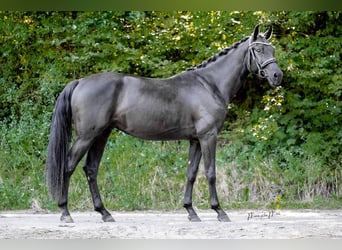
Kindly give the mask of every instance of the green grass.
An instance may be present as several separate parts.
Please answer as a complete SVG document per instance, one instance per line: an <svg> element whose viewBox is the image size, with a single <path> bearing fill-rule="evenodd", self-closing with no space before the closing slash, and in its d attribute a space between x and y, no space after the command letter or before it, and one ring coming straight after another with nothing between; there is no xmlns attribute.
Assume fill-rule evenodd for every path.
<svg viewBox="0 0 342 250"><path fill-rule="evenodd" d="M183 197L185 188L188 142L158 142L144 141L131 137L120 132L113 132L108 143L101 164L98 179L100 191L105 205L111 210L173 210L182 208ZM292 159L291 166L285 170L280 167L275 159L271 160L260 159L255 155L246 156L239 144L224 141L219 144L217 152L217 188L222 207L226 209L275 208L277 196L281 200L278 205L282 208L342 208L342 197L336 192L329 193L326 187L329 183L324 171L311 159L299 163L299 159ZM34 137L26 132L31 125L23 123L16 129L12 129L11 133L4 134L1 141L0 170L0 210L40 208L51 210L57 210L56 204L50 201L44 179L45 157L45 143L37 143L45 138L47 133L42 133L41 138ZM72 176L69 195L70 210L92 210L93 206L87 183L83 171L81 162ZM202 164L194 188L193 202L194 206L200 209L210 209L207 183ZM336 175L332 180L338 178L339 171ZM9 140L16 143L10 145Z"/></svg>

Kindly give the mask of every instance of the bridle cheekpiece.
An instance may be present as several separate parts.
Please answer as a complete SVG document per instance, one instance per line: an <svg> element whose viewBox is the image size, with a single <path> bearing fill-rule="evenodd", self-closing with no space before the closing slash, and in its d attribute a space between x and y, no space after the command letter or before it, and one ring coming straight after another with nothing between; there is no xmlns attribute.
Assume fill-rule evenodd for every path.
<svg viewBox="0 0 342 250"><path fill-rule="evenodd" d="M263 42L253 42L249 41L248 49L249 55L247 66L249 72L257 74L260 78L266 78L267 76L267 74L265 70L264 69L266 66L272 63L276 63L278 61L273 57L271 57L271 58L264 61L265 62L260 62L256 56L254 51L253 48L255 45L260 44L267 46L272 46L271 44ZM251 69L251 58L256 65L258 70L257 72L253 72Z"/></svg>

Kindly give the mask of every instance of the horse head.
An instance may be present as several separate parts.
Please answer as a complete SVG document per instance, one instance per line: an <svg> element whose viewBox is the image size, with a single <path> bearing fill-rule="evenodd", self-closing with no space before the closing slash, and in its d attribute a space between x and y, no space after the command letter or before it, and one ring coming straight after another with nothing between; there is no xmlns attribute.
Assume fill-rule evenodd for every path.
<svg viewBox="0 0 342 250"><path fill-rule="evenodd" d="M249 58L248 60L247 67L250 72L255 74L262 78L266 78L272 88L276 87L280 85L283 77L283 73L280 69L274 56L275 50L273 46L269 43L269 39L271 38L273 30L272 31L272 26L264 33L259 33L259 25L257 25L254 30L249 40L248 53Z"/></svg>

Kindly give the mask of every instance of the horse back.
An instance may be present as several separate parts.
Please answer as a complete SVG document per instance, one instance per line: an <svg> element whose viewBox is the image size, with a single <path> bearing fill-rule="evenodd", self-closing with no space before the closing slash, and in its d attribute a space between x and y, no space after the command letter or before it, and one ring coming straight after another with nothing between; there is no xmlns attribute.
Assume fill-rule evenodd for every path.
<svg viewBox="0 0 342 250"><path fill-rule="evenodd" d="M193 77L181 76L163 79L139 77L117 73L101 73L80 79L78 88L77 86L72 97L72 109L76 132L79 134L92 136L96 133L99 133L108 127L117 128L127 133L140 138L155 140L166 140L189 139L197 136L198 133L204 133L212 127L221 127L221 125L216 125L223 123L226 107L222 107L221 103L199 83L200 79Z"/></svg>

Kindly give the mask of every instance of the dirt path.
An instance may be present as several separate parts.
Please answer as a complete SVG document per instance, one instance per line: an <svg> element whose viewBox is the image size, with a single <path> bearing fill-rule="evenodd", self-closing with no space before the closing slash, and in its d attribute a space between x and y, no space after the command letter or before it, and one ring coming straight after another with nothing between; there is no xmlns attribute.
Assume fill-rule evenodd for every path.
<svg viewBox="0 0 342 250"><path fill-rule="evenodd" d="M199 211L199 215L203 222L191 223L187 220L186 211L170 212L153 211L141 212L113 212L116 223L103 223L100 215L95 212L72 212L75 223L71 224L66 224L59 222L59 213L35 213L31 211L0 211L0 239L65 239L69 238L76 239L120 238L129 239L191 239L195 238L210 239L277 239L284 238L288 239L299 238L337 238L342 239L342 210L281 210L269 218L269 212L258 210L252 211L244 210L232 211L227 211L232 222L228 223L217 222L214 211Z"/></svg>

